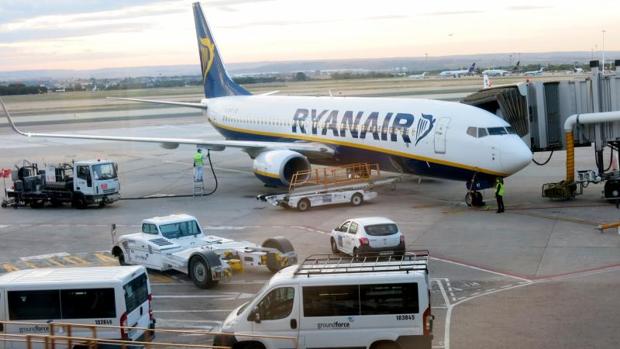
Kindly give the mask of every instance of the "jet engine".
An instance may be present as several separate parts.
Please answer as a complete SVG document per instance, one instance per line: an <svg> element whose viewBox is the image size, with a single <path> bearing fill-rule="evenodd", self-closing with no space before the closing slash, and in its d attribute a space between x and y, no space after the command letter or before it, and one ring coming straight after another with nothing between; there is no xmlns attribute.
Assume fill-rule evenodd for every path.
<svg viewBox="0 0 620 349"><path fill-rule="evenodd" d="M294 174L299 171L311 170L311 165L308 159L300 153L289 150L271 150L259 154L254 160L253 167L253 171L256 176L267 185L274 186L288 186Z"/></svg>

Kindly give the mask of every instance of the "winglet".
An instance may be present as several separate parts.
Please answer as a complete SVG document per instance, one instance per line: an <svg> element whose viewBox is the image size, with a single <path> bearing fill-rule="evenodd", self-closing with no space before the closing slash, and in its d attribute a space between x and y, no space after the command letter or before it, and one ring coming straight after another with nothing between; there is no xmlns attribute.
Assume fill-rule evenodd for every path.
<svg viewBox="0 0 620 349"><path fill-rule="evenodd" d="M22 131L18 129L10 115L10 114L4 103L2 99L0 97L0 103L2 107L7 118L9 124L14 131L19 134L25 136L30 136L29 134Z"/></svg>

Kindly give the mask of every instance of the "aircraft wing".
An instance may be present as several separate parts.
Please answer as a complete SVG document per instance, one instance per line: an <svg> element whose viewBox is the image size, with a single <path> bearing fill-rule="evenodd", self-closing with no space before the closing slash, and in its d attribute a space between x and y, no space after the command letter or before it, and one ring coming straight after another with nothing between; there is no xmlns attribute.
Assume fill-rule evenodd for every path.
<svg viewBox="0 0 620 349"><path fill-rule="evenodd" d="M134 98L125 98L111 97L107 97L107 99L116 100L123 100L140 102L149 103L159 104L172 105L187 107L203 109L207 109L207 105L200 103L178 102L171 101L155 100L144 99Z"/></svg>
<svg viewBox="0 0 620 349"><path fill-rule="evenodd" d="M134 142L157 143L168 149L173 149L182 144L189 145L195 145L199 147L216 151L221 151L228 147L241 149L247 152L252 156L268 149L287 149L305 154L317 156L317 155L326 156L335 154L334 149L326 145L320 143L304 142L280 142L258 141L218 140L214 140L183 138L138 137L124 136L88 135L80 134L45 133L25 132L19 129L15 124L3 101L0 98L0 103L6 115L10 127L17 133L23 136L30 137L53 138L115 141Z"/></svg>

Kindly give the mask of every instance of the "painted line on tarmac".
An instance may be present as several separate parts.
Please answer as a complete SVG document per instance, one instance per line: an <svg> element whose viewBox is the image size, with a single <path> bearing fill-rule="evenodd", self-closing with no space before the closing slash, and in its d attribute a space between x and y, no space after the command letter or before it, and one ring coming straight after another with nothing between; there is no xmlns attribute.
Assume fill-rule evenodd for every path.
<svg viewBox="0 0 620 349"><path fill-rule="evenodd" d="M3 229L9 227L9 225L0 225L0 229Z"/></svg>
<svg viewBox="0 0 620 349"><path fill-rule="evenodd" d="M527 282L531 282L532 280L520 275L503 272L498 271L487 268L480 266L469 264L464 262L451 259L444 257L431 257L431 259L464 267L494 274Z"/></svg>
<svg viewBox="0 0 620 349"><path fill-rule="evenodd" d="M69 256L69 253L65 252L58 252L60 253L56 253L39 255L25 257L21 257L20 260L23 261L39 260L57 257L64 257Z"/></svg>
<svg viewBox="0 0 620 349"><path fill-rule="evenodd" d="M248 293L218 293L220 294L204 295L170 295L154 295L153 298L156 299L199 299L204 298L211 299L228 300L232 300L249 299L254 297L254 294Z"/></svg>

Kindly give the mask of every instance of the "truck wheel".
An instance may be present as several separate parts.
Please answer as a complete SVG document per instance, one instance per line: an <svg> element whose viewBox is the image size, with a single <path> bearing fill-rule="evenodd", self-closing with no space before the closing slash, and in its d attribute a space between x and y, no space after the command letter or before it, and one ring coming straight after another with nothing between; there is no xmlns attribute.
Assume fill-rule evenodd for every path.
<svg viewBox="0 0 620 349"><path fill-rule="evenodd" d="M304 198L299 201L297 205L297 209L301 212L308 211L306 210L310 209L311 205L309 200Z"/></svg>
<svg viewBox="0 0 620 349"><path fill-rule="evenodd" d="M34 209L44 208L44 201L42 200L33 200L31 201L30 202L30 207Z"/></svg>
<svg viewBox="0 0 620 349"><path fill-rule="evenodd" d="M211 254L214 256L204 256L196 255L190 259L189 268L189 276L196 286L203 289L208 289L216 286L219 282L219 280L213 280L211 273L211 267L212 267L208 261L215 262L214 258L217 258L217 263L221 265L219 258L214 252L207 252L207 255Z"/></svg>
<svg viewBox="0 0 620 349"><path fill-rule="evenodd" d="M399 344L395 342L389 341L383 341L381 342L376 343L370 348L375 349L399 349L401 348Z"/></svg>
<svg viewBox="0 0 620 349"><path fill-rule="evenodd" d="M362 204L363 202L363 198L362 194L358 193L355 193L351 198L351 205L354 206L358 206Z"/></svg>
<svg viewBox="0 0 620 349"><path fill-rule="evenodd" d="M330 242L331 248L333 254L337 254L339 251L337 245L337 244L334 238L330 238Z"/></svg>
<svg viewBox="0 0 620 349"><path fill-rule="evenodd" d="M73 199L72 205L76 208L80 209L84 209L87 208L88 205L83 197L79 196Z"/></svg>
<svg viewBox="0 0 620 349"><path fill-rule="evenodd" d="M294 248L289 240L283 237L276 237L265 240L262 245L262 247L267 248L272 248L277 250L283 254L291 252L294 252ZM295 260L287 259L284 264L276 253L267 253L267 267L271 272L275 273L287 266L292 265L296 263L296 258Z"/></svg>
<svg viewBox="0 0 620 349"><path fill-rule="evenodd" d="M118 247L114 247L112 251L112 255L118 258L119 265L124 266L129 265L126 261L123 251Z"/></svg>

